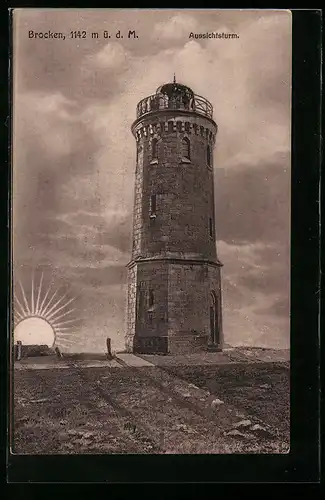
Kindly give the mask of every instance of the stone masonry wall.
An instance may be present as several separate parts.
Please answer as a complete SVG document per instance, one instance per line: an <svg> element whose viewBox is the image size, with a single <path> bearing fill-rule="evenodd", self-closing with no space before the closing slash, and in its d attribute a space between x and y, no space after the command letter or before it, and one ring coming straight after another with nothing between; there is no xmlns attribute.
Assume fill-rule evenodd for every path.
<svg viewBox="0 0 325 500"><path fill-rule="evenodd" d="M215 292L218 302L219 318L218 327L221 346L223 339L222 329L220 268L205 263L199 264L165 262L161 261L150 261L146 262L139 262L129 270L128 299L128 325L127 342L128 350L132 351L134 342L145 338L164 337L168 336L169 352L194 352L207 346L210 341L210 325L209 308L211 291ZM142 311L138 311L140 291L143 295ZM153 304L150 308L149 293L153 294Z"/></svg>
<svg viewBox="0 0 325 500"><path fill-rule="evenodd" d="M185 118L175 116L173 120L163 121L148 125L140 123L136 132L137 142L142 151L141 163L136 178L135 212L137 216L135 223L135 243L137 250L136 254L143 257L164 256L211 259L216 259L213 170L207 161L207 145L213 150L214 138L214 126L205 118L189 117ZM190 142L190 159L183 157L181 143L185 136ZM150 217L150 200L152 195L156 195L156 217ZM152 157L152 140L157 140L158 153L156 158ZM210 236L210 217L213 225L213 234Z"/></svg>
<svg viewBox="0 0 325 500"><path fill-rule="evenodd" d="M137 292L138 296L141 290L143 294L143 305L142 318L137 317L136 336L162 336L167 335L168 313L168 263L160 262L146 262L137 264ZM154 303L150 306L150 293Z"/></svg>
<svg viewBox="0 0 325 500"><path fill-rule="evenodd" d="M128 285L127 308L127 331L125 341L126 349L129 353L133 351L133 341L135 333L136 319L136 297L137 275L137 268L135 264L134 266L128 269Z"/></svg>
<svg viewBox="0 0 325 500"><path fill-rule="evenodd" d="M143 159L143 145L140 141L137 144L137 155L135 175L134 205L133 220L133 238L132 257L134 258L138 257L141 253L141 245L144 228L142 222L142 215L143 183L143 170L144 166Z"/></svg>
<svg viewBox="0 0 325 500"><path fill-rule="evenodd" d="M208 268L206 264L196 265L185 264L170 264L169 268L168 285L168 298L169 336L178 336L190 334L201 335L205 336L209 335L209 323L207 309L209 288L208 275Z"/></svg>
<svg viewBox="0 0 325 500"><path fill-rule="evenodd" d="M218 326L220 338L222 338L221 301L220 268L203 263L193 265L185 263L181 264L171 264L169 268L168 285L168 317L169 321L168 325L169 347L170 352L193 352L207 346L210 341L210 295L213 290L218 298L218 316L220 319Z"/></svg>

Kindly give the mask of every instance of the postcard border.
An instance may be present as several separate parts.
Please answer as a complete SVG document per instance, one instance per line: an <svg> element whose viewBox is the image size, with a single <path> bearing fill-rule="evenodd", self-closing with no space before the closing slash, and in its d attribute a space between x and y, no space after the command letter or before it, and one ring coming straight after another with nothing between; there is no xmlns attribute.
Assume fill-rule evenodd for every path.
<svg viewBox="0 0 325 500"><path fill-rule="evenodd" d="M26 456L10 455L6 456L7 468L7 482L12 483L28 482L119 483L189 483L306 482L319 482L319 337L320 263L319 239L320 177L321 141L320 137L321 101L321 30L322 12L318 10L292 10L293 30L292 158L291 289L291 413L292 417L290 453L283 455L135 455ZM11 171L10 142L11 124L6 119L9 144L9 153L5 159L8 168L5 174L7 182L3 182L4 194L1 199L3 204L3 235L9 246L1 246L2 254L4 295L7 299L4 314L4 333L7 329L10 282L10 246L8 222L8 207L10 208ZM0 352L3 374L8 373L9 348L7 336L3 334ZM8 408L9 380L4 375L1 380L4 384L1 398L6 394L1 408ZM12 64L10 64L10 78L7 91L2 94L7 104L12 82ZM7 411L3 425L7 437L8 416ZM11 100L4 118L11 116ZM9 63L3 51L6 69ZM8 48L10 55L12 39Z"/></svg>

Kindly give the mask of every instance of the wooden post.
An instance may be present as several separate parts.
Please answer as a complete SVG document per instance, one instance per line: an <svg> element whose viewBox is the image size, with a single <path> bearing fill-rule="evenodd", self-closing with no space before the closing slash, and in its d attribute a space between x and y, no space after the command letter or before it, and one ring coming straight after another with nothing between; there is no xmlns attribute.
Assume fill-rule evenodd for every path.
<svg viewBox="0 0 325 500"><path fill-rule="evenodd" d="M20 361L22 356L22 343L21 341L17 341L17 349L16 354L17 352L17 358L16 356L17 361Z"/></svg>
<svg viewBox="0 0 325 500"><path fill-rule="evenodd" d="M111 344L111 339L109 338L108 337L106 341L107 349L107 357L108 359L112 359Z"/></svg>
<svg viewBox="0 0 325 500"><path fill-rule="evenodd" d="M63 358L62 352L61 354L59 347L58 349L57 345L55 348L55 352L57 356L57 357L62 358Z"/></svg>

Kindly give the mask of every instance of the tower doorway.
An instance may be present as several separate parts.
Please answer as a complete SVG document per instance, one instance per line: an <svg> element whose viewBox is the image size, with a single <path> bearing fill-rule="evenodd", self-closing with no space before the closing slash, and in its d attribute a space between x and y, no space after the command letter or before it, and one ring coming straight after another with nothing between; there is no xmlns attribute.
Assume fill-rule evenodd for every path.
<svg viewBox="0 0 325 500"><path fill-rule="evenodd" d="M219 322L218 309L217 305L218 305L216 293L213 290L210 294L210 340L211 344L216 345L218 345L220 341L219 328Z"/></svg>

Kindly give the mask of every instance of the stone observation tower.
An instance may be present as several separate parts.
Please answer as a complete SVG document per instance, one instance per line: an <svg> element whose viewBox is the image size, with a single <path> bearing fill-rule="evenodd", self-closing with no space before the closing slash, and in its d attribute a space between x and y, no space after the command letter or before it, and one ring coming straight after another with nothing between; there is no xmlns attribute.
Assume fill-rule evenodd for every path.
<svg viewBox="0 0 325 500"><path fill-rule="evenodd" d="M204 98L196 95L186 86L178 83L174 82L163 85L157 89L156 93L140 101L137 106L136 119L131 129L136 141L136 160L132 258L128 266L128 302L126 348L128 352L147 353L189 353L205 350L220 350L223 346L221 296L221 264L217 258L214 199L213 149L217 131L217 126L213 119L213 106Z"/></svg>

